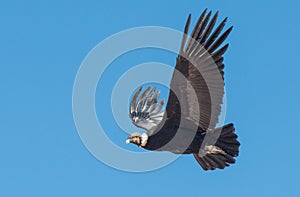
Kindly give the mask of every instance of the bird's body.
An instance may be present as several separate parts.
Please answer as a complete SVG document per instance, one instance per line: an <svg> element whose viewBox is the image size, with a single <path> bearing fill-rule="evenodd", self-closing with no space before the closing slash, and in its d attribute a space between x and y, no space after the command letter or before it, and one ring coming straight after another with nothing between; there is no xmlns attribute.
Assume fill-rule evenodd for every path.
<svg viewBox="0 0 300 197"><path fill-rule="evenodd" d="M158 131L156 135L149 136L146 145L141 148L143 148L149 150L163 151L167 151L171 152L175 154L185 154L198 153L205 136L203 133L198 132L195 134L192 130L190 131L187 129L182 133L181 140L176 140L178 141L172 143L173 145L169 144L169 142L173 139L177 132L179 128L178 127L174 127L172 128L168 128L168 131L175 134L168 136L163 135ZM189 146L184 140L185 139L190 139L192 138L192 141L190 140Z"/></svg>
<svg viewBox="0 0 300 197"><path fill-rule="evenodd" d="M176 66L172 77L168 102L165 110L161 112L164 103L164 99L159 101L160 92L153 88L148 87L141 93L142 87L136 91L130 103L130 117L135 125L148 131L142 134L134 133L129 136L126 142L136 144L145 149L153 151L168 151L177 154L193 154L195 158L204 170L213 170L217 168L223 169L230 164L235 163L234 157L238 156L240 143L237 141L237 137L233 124L228 124L219 128L215 128L218 121L218 116L220 115L224 92L224 72L223 55L228 48L228 44L220 47L231 31L232 27L228 29L222 34L220 34L225 25L227 17L212 32L218 16L217 12L210 21L211 13L206 14L206 9L201 15L189 39L187 39L187 34L190 22L190 16L189 16L185 29L179 54L176 62Z"/></svg>

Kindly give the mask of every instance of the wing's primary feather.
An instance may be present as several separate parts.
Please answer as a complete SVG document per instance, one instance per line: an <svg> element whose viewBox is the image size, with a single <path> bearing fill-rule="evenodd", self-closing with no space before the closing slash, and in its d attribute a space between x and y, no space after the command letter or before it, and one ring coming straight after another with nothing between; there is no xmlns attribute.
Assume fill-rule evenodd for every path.
<svg viewBox="0 0 300 197"><path fill-rule="evenodd" d="M160 96L160 91L158 90L155 94L156 87L153 87L150 91L150 87L148 87L144 90L140 96L138 95L142 92L142 87L140 87L134 94L130 103L130 112L129 110L131 121L132 119L133 124L148 131L152 131L160 122L163 118L163 113L165 112L161 112L161 110L164 104L164 99L158 102L159 94Z"/></svg>
<svg viewBox="0 0 300 197"><path fill-rule="evenodd" d="M185 28L180 50L180 54L178 56L175 69L181 73L186 78L186 82L178 80L178 75L174 72L171 82L171 88L166 109L167 115L167 122L179 125L181 116L191 120L205 130L215 127L218 121L218 117L221 111L221 107L224 93L224 70L223 55L226 51L228 47L228 43L221 47L220 47L232 30L232 27L228 28L225 32L221 34L227 21L226 17L214 30L218 16L218 11L210 20L212 13L210 12L206 14L207 10L205 10L200 16L188 40L187 35L191 20L191 16L189 15ZM194 89L197 99L193 98L192 93ZM194 110L198 107L199 110Z"/></svg>

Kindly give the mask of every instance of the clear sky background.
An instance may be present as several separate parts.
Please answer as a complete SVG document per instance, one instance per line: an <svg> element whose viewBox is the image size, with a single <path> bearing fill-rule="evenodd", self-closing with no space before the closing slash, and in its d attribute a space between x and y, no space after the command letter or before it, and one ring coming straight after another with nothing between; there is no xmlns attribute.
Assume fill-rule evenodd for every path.
<svg viewBox="0 0 300 197"><path fill-rule="evenodd" d="M161 1L157 0L147 1L73 1L69 0L53 1L27 1L13 0L0 2L0 55L1 59L0 90L0 196L211 196L273 196L300 196L299 143L300 134L299 125L300 87L299 38L300 30L299 21L300 17L299 10L300 4L297 0L249 1L226 0L196 1ZM219 10L221 18L229 17L228 25L234 25L234 29L229 39L230 47L225 57L226 69L227 111L226 122L234 122L241 143L240 154L235 165L225 169L207 173L201 169L191 156L183 156L173 163L156 171L144 173L132 173L116 170L101 163L91 155L82 143L75 127L72 114L72 89L76 73L82 61L89 51L101 41L110 35L129 28L148 25L162 26L183 30L187 15L192 12L192 25L205 7L215 11ZM118 143L124 142L127 134L115 124L108 105L103 110L107 115L107 119L99 120L105 123L109 136ZM128 66L138 57L136 63L159 60L174 66L175 55L160 56L158 52L150 52L145 55L128 56ZM118 66L113 66L97 89L97 103L110 101L101 97L112 85ZM100 103L96 110L102 111Z"/></svg>

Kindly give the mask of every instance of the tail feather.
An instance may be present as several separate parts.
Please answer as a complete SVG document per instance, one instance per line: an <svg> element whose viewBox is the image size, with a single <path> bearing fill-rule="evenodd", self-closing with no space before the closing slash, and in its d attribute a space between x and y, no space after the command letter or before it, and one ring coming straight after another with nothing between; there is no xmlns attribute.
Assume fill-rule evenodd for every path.
<svg viewBox="0 0 300 197"><path fill-rule="evenodd" d="M208 158L216 163L216 165L213 165L222 169L224 169L227 165L228 167L228 164L223 162L223 160L217 157L211 155L207 155Z"/></svg>
<svg viewBox="0 0 300 197"><path fill-rule="evenodd" d="M235 163L235 161L234 157L237 157L239 153L239 148L240 144L237 139L238 136L234 133L235 129L233 124L228 124L224 126L225 127L215 129L215 130L211 132L218 132L222 131L217 141L214 145L206 145L204 149L205 154L194 153L193 155L197 161L204 170L213 170L217 168L222 169L223 169L231 164Z"/></svg>

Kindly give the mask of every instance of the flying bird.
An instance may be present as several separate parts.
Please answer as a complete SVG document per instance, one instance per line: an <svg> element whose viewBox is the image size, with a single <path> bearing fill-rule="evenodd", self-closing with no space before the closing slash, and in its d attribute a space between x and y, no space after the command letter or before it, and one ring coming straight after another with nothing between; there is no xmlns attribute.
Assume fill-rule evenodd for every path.
<svg viewBox="0 0 300 197"><path fill-rule="evenodd" d="M220 24L216 26L218 15L217 11L213 16L211 11L207 13L207 8L201 14L190 36L187 36L191 19L191 14L187 19L182 40L170 86L170 91L165 111L163 109L164 103L164 99L159 99L160 91L153 88L148 87L143 91L141 86L134 94L130 102L129 115L134 125L147 131L144 133L133 133L127 138L126 143L133 143L144 149L155 151L169 151L176 154L192 154L196 160L204 170L215 170L216 168L223 169L231 164L235 163L235 157L238 157L240 143L238 142L234 126L232 123L216 128L223 103L224 89L224 60L223 56L228 48L228 43L223 45L224 42L232 30L232 26L223 32L227 19L226 17Z"/></svg>

